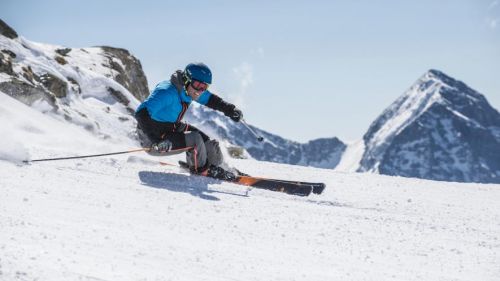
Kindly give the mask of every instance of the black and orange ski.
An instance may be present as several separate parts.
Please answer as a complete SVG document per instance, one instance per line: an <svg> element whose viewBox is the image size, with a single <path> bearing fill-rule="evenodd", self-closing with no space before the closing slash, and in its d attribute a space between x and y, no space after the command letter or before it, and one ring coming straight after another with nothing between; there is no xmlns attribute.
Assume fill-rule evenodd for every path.
<svg viewBox="0 0 500 281"><path fill-rule="evenodd" d="M281 192L288 194L302 196L309 196L311 193L320 194L322 193L325 187L325 183L316 183L296 181L282 180L269 178L259 177L255 177L241 173L238 175L236 175L235 179L229 182L241 185L264 189L272 191ZM186 163L182 161L179 161L180 166L184 168L189 169Z"/></svg>

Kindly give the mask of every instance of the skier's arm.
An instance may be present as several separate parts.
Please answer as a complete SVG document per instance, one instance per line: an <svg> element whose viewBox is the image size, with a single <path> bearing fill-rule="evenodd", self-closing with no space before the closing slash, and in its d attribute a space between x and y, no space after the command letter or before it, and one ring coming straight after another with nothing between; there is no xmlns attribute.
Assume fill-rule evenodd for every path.
<svg viewBox="0 0 500 281"><path fill-rule="evenodd" d="M242 118L243 114L240 110L236 108L236 106L223 100L223 99L216 95L208 91L205 91L198 100L198 102L212 109L219 111L223 113L234 121L239 122Z"/></svg>

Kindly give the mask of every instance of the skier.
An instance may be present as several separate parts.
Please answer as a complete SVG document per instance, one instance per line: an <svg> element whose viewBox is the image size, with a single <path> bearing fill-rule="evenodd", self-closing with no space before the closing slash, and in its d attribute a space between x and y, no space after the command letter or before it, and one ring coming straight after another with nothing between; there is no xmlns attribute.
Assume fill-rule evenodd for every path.
<svg viewBox="0 0 500 281"><path fill-rule="evenodd" d="M138 134L143 147L151 147L150 154L155 155L162 155L180 153L186 151L187 163L192 173L199 174L225 180L231 180L235 178L234 174L220 167L223 162L223 157L217 140L210 139L206 134L192 125L182 122L183 117L190 104L193 100L205 106L223 113L235 122L239 122L243 116L242 112L232 104L227 102L207 89L212 82L212 72L204 63L189 63L184 70L178 70L173 73L170 79L159 83L145 101L140 104L135 113L135 117L138 123Z"/></svg>

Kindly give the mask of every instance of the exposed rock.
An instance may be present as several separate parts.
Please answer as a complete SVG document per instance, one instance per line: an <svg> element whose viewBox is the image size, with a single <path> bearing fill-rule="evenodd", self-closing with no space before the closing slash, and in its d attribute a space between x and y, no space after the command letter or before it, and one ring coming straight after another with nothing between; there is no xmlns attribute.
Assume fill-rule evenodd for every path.
<svg viewBox="0 0 500 281"><path fill-rule="evenodd" d="M20 80L16 79L12 79L11 81L7 82L0 83L0 91L1 91L24 103L28 105L32 105L35 101L44 100L48 102L54 109L57 109L56 100L54 96L49 93L44 89L40 87L35 87Z"/></svg>
<svg viewBox="0 0 500 281"><path fill-rule="evenodd" d="M54 51L62 56L67 56L67 55L71 50L71 48L65 48L63 49L56 49L58 50Z"/></svg>
<svg viewBox="0 0 500 281"><path fill-rule="evenodd" d="M67 79L72 85L73 90L78 93L81 94L81 88L78 82L72 78L70 77L66 77Z"/></svg>
<svg viewBox="0 0 500 281"><path fill-rule="evenodd" d="M122 104L126 106L126 109L128 113L132 115L135 113L135 109L130 107L129 108L130 101L122 92L114 89L110 87L107 87L107 89L111 96L116 100ZM110 111L110 109L108 106L107 110Z"/></svg>
<svg viewBox="0 0 500 281"><path fill-rule="evenodd" d="M121 92L110 87L107 87L107 89L111 96L112 96L119 102L127 106L130 102L126 96Z"/></svg>
<svg viewBox="0 0 500 281"><path fill-rule="evenodd" d="M61 56L56 56L55 59L59 64L63 65L67 64L67 61Z"/></svg>
<svg viewBox="0 0 500 281"><path fill-rule="evenodd" d="M243 147L237 146L228 146L227 149L230 156L236 159L245 159L247 158L245 154L245 150Z"/></svg>
<svg viewBox="0 0 500 281"><path fill-rule="evenodd" d="M17 56L15 53L10 50L5 49L0 52L2 52L8 55L12 58L16 58Z"/></svg>
<svg viewBox="0 0 500 281"><path fill-rule="evenodd" d="M149 94L149 90L146 77L142 69L140 61L129 53L127 50L105 46L100 46L109 56L109 66L119 74L114 77L114 79L132 93L135 97L141 101L145 99ZM115 60L121 60L121 64Z"/></svg>
<svg viewBox="0 0 500 281"><path fill-rule="evenodd" d="M33 84L34 84L36 80L38 82L40 81L39 77L35 74L33 72L31 68L31 66L25 67L23 66L22 68L23 72L22 76Z"/></svg>
<svg viewBox="0 0 500 281"><path fill-rule="evenodd" d="M67 96L67 89L68 87L66 82L60 79L52 74L48 73L46 73L40 76L40 80L44 87L58 98L63 98Z"/></svg>
<svg viewBox="0 0 500 281"><path fill-rule="evenodd" d="M0 34L8 38L13 39L17 38L18 36L18 35L14 29L13 29L2 20L0 18Z"/></svg>
<svg viewBox="0 0 500 281"><path fill-rule="evenodd" d="M15 72L13 71L11 59L9 56L3 55L1 52L0 55L0 72L2 72L12 76L16 76Z"/></svg>

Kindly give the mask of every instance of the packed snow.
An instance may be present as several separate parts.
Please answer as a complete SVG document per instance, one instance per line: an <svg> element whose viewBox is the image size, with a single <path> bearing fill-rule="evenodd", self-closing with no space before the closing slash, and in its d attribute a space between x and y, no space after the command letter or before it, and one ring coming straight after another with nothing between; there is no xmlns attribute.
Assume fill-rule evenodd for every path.
<svg viewBox="0 0 500 281"><path fill-rule="evenodd" d="M155 158L140 152L117 156L21 164L21 160L110 152L133 148L134 141L119 143L114 140L104 139L80 127L40 113L0 92L0 118L2 122L0 151L0 280L375 280L500 280L500 185L447 183L369 174L343 173L330 170L227 158L228 163L250 174L287 179L326 182L327 188L323 194L300 197L245 187L190 175L178 167L159 165L158 160L175 165L184 155Z"/></svg>

